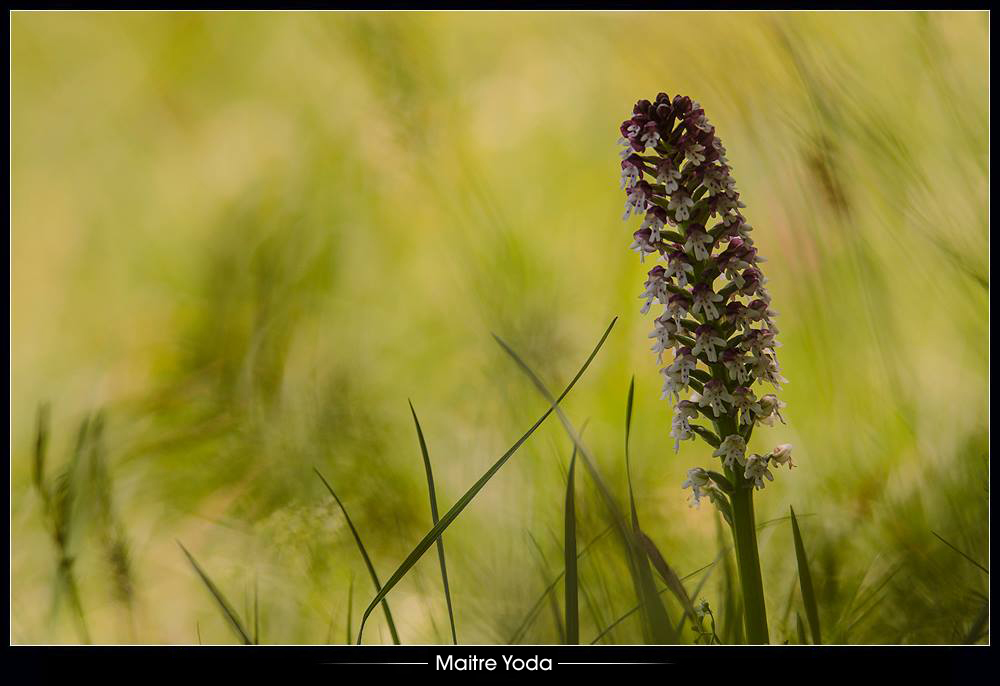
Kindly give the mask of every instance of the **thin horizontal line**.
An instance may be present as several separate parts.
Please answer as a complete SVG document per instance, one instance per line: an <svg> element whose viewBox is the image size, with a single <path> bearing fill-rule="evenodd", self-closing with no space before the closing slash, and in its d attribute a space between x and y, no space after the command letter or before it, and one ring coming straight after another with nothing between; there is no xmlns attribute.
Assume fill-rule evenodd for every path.
<svg viewBox="0 0 1000 686"><path fill-rule="evenodd" d="M430 662L326 662L322 664L333 665L428 665Z"/></svg>
<svg viewBox="0 0 1000 686"><path fill-rule="evenodd" d="M669 662L558 662L559 665L641 665L664 664L673 664Z"/></svg>

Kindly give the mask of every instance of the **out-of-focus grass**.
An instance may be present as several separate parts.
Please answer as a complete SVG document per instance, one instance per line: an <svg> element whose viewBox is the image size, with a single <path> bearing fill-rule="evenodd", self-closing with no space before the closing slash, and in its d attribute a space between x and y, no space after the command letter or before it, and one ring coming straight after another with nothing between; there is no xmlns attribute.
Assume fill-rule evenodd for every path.
<svg viewBox="0 0 1000 686"><path fill-rule="evenodd" d="M779 309L788 425L754 434L759 449L791 441L800 467L782 475L757 498L760 522L798 512L826 642L950 642L985 639L988 576L935 536L987 565L988 229L988 18L984 13L338 14L14 14L12 18L11 252L12 638L16 643L80 641L76 617L60 593L59 560L32 477L38 405L52 405L47 473L66 470L82 418L104 409L95 469L76 469L73 527L67 541L91 639L112 642L225 642L233 636L174 543L179 537L238 607L259 578L260 633L271 642L318 642L351 634L370 598L348 585L363 570L351 537L311 470L318 466L337 488L385 578L432 526L406 398L413 397L434 452L437 498L445 512L546 406L488 335L502 335L551 386L562 386L611 315L622 319L564 409L577 424L590 418L587 441L621 504L627 496L621 425L626 379L636 373L630 462L638 519L680 577L718 560L704 587L725 642L741 640L731 567L711 509L690 510L679 487L688 466L709 464L703 445L670 452L669 417L637 304L644 271L628 250L617 180L616 128L637 98L678 91L700 100L725 142ZM563 429L554 420L540 429L447 531L450 591L463 642L509 640L544 590L532 536L550 561L561 559L568 451ZM606 535L578 560L580 641L586 643L637 602L619 543ZM430 554L391 593L392 608L403 643L451 640L440 570ZM760 532L773 640L797 642L796 615L803 616L790 526L785 520ZM590 541L609 526L600 494L581 476L575 505L578 541ZM556 623L542 612L522 640L558 641ZM641 641L641 621L631 616L600 640ZM364 638L389 642L389 631L377 614Z"/></svg>

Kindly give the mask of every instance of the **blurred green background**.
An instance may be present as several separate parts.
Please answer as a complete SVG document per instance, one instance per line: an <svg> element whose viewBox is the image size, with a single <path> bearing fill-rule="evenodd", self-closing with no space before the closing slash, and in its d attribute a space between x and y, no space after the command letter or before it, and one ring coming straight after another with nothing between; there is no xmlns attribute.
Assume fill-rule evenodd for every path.
<svg viewBox="0 0 1000 686"><path fill-rule="evenodd" d="M760 522L799 513L828 641L870 643L987 641L988 575L945 543L988 566L988 17L987 13L13 13L11 123L11 640L19 643L99 642L229 643L235 637L175 542L181 540L246 618L257 592L262 643L342 643L375 592L343 519L312 470L317 466L335 486L385 580L431 525L423 467L407 403L412 398L427 438L443 512L545 411L546 403L489 336L500 334L556 389L566 385L614 315L621 316L604 348L564 405L624 503L624 407L630 376L636 377L631 474L642 525L682 577L714 561L723 545L713 507L689 508L681 483L689 466L710 464L704 444L691 442L673 454L669 416L639 299L646 269L627 248L634 225L622 222L616 130L636 99L680 92L700 101L725 143L778 309L787 425L755 432L753 449L794 443L798 469L782 472L756 499ZM460 642L507 642L562 566L563 502L571 443L553 417L520 450L444 535ZM615 542L605 535L580 560L582 640L587 641L636 603ZM448 642L450 634L436 555L431 551L388 597L404 643ZM772 640L796 642L795 614L801 610L791 530L783 519L760 533ZM77 614L60 581L59 556L31 475L38 407L52 408L45 479L72 493L64 533L83 611ZM726 640L739 640L721 562L685 582L711 603ZM608 521L592 483L577 469L580 547L605 530ZM560 586L519 640L558 643ZM61 478L86 417L90 445L72 477ZM600 640L631 643L643 638L633 617ZM390 641L381 612L374 613L365 640Z"/></svg>

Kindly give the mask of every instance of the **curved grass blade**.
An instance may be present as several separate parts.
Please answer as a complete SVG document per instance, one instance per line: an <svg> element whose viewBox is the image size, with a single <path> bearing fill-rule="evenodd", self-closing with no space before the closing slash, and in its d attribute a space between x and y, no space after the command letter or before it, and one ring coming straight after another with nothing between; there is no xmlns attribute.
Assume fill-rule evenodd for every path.
<svg viewBox="0 0 1000 686"><path fill-rule="evenodd" d="M569 469L565 502L565 534L564 538L565 578L565 613L566 643L573 645L579 645L579 635L578 576L577 559L574 479L577 450L574 446Z"/></svg>
<svg viewBox="0 0 1000 686"><path fill-rule="evenodd" d="M245 645L252 645L253 641L236 612L225 598L221 591L208 576L184 545L178 541L179 546L196 572L219 606L231 627Z"/></svg>
<svg viewBox="0 0 1000 686"><path fill-rule="evenodd" d="M556 586L565 577L565 570L556 576L540 595L536 602L534 603L522 622L507 643L512 644L518 643L530 627L533 621L539 613L546 599ZM594 544L612 530L613 524L605 528L602 532L598 534L583 547L578 554L577 559L581 559Z"/></svg>
<svg viewBox="0 0 1000 686"><path fill-rule="evenodd" d="M692 600L680 579L662 555L655 543L645 533L640 531L639 538L652 565L668 588L681 604L687 616L697 625L698 619Z"/></svg>
<svg viewBox="0 0 1000 686"><path fill-rule="evenodd" d="M370 557L345 507L330 485L320 472L314 467L315 472L334 499L342 512L364 561L377 592L381 592L382 586ZM387 601L383 600L382 605L394 644L399 646L400 642L393 618Z"/></svg>
<svg viewBox="0 0 1000 686"><path fill-rule="evenodd" d="M821 631L817 603L810 571L803 542L794 510L790 505L790 514L801 593L814 644L821 645Z"/></svg>
<svg viewBox="0 0 1000 686"><path fill-rule="evenodd" d="M496 473L548 417L557 407L559 402L571 391L602 347L617 320L616 316L611 322L593 350L580 369L560 395L528 431L519 438L514 444L455 504L424 537L390 577L364 612L358 634L357 643L361 642L365 624L373 609L409 571L426 551L469 504Z"/></svg>
<svg viewBox="0 0 1000 686"><path fill-rule="evenodd" d="M412 402L409 402L410 407L417 433L424 464L429 494L432 522L435 526L439 522L439 517L432 470L429 454L423 433ZM443 539L440 535L436 540L437 549L448 613L453 644L458 645L457 634L454 616L443 543Z"/></svg>
<svg viewBox="0 0 1000 686"><path fill-rule="evenodd" d="M622 539L633 585L643 610L644 630L649 641L658 644L668 644L674 642L673 626L653 582L648 563L635 534L626 521L614 497L601 476L593 458L561 408L553 402L556 414L570 438L578 448L584 463ZM536 374L505 341L494 335L498 343L532 382L541 395L552 403L552 394Z"/></svg>
<svg viewBox="0 0 1000 686"><path fill-rule="evenodd" d="M625 448L626 470L633 529L636 536L649 561L659 574L667 586L677 598L692 622L698 623L698 618L691 600L686 590L674 571L668 564L655 544L641 529L639 525L635 503L631 477L630 458L630 434L634 400L634 385L635 379L634 374L631 379L627 398L625 432Z"/></svg>
<svg viewBox="0 0 1000 686"><path fill-rule="evenodd" d="M955 552L987 574L989 575L988 569L951 543L935 532L931 531L932 534Z"/></svg>

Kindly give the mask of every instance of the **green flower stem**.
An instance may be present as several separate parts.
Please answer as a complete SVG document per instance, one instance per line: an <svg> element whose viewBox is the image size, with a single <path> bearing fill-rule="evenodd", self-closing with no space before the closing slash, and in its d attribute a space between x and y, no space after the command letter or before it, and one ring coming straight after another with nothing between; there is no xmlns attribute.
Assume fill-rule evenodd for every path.
<svg viewBox="0 0 1000 686"><path fill-rule="evenodd" d="M739 474L732 474L736 479L735 491L730 495L732 510L732 527L737 559L737 563L744 602L746 635L750 644L768 644L769 638L759 556L757 543L752 484Z"/></svg>
<svg viewBox="0 0 1000 686"><path fill-rule="evenodd" d="M754 487L751 481L745 478L741 470L725 468L726 475L733 487L733 492L729 494L732 512L732 527L739 577L743 593L745 629L748 642L752 644L769 644L769 637L757 540L755 514L753 504ZM720 436L727 436L738 432L738 416L723 416L714 422ZM724 371L721 365L715 365L712 370L716 378L724 379ZM749 430L743 437L749 442Z"/></svg>

